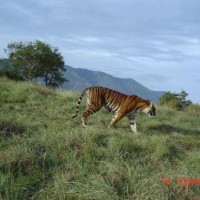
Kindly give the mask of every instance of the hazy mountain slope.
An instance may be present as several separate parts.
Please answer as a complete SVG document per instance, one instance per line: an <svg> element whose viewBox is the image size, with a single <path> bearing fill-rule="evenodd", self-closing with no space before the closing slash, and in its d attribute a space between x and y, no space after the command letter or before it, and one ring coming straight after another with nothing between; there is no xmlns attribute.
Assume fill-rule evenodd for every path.
<svg viewBox="0 0 200 200"><path fill-rule="evenodd" d="M75 68L68 66L66 66L67 71L65 77L70 81L61 87L68 90L72 90L81 91L90 86L103 86L117 90L127 94L135 94L144 98L149 99L155 102L157 102L159 98L163 93L162 91L153 91L147 88L136 81L132 79L118 78L112 76L103 72L87 70L88 69Z"/></svg>

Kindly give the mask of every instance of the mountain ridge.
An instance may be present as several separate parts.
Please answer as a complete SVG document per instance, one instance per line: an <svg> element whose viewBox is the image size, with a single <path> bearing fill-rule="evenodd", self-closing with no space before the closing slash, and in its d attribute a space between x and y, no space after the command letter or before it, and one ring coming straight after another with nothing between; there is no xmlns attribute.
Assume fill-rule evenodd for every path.
<svg viewBox="0 0 200 200"><path fill-rule="evenodd" d="M75 68L67 65L66 67L66 71L64 75L65 77L69 82L64 83L62 86L63 89L75 91L83 91L86 87L95 86L102 86L116 90L129 95L135 94L145 99L148 99L156 103L158 102L159 98L164 92L165 91L154 91L144 86L137 81L131 78L118 78L104 72L98 71L94 71L87 69L79 68Z"/></svg>

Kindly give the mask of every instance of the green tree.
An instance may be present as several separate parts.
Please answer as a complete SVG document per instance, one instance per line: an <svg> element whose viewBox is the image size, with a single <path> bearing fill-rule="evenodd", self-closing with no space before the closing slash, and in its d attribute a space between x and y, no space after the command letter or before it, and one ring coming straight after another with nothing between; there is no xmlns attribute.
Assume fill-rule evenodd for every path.
<svg viewBox="0 0 200 200"><path fill-rule="evenodd" d="M181 101L183 108L188 107L192 102L190 100L186 100L187 95L188 97L188 93L186 93L183 89L181 92L177 94L178 99Z"/></svg>
<svg viewBox="0 0 200 200"><path fill-rule="evenodd" d="M17 43L12 43L8 44L7 48L5 51L9 57L6 59L1 59L1 64L3 68L4 73L9 77L15 79L22 79L27 81L31 81L39 77L43 79L44 83L48 86L58 86L67 81L64 77L63 72L67 70L64 67L64 62L63 58L58 49L38 40L34 42L30 42L24 43L21 42Z"/></svg>
<svg viewBox="0 0 200 200"><path fill-rule="evenodd" d="M186 100L186 97L189 95L183 90L179 93L172 93L169 91L166 92L160 97L159 102L160 105L167 105L174 108L178 110L182 110L184 108L188 106L192 103L190 100Z"/></svg>
<svg viewBox="0 0 200 200"><path fill-rule="evenodd" d="M0 76L5 76L9 78L18 81L16 80L24 81L24 79L21 75L20 77L20 73L17 72L17 69L13 68L13 67L9 61L10 60L6 59L2 58L4 59L0 59Z"/></svg>
<svg viewBox="0 0 200 200"><path fill-rule="evenodd" d="M159 100L159 104L163 105L168 103L169 102L173 100L176 100L177 99L177 95L174 93L170 93L172 92L168 91L166 92L161 96Z"/></svg>

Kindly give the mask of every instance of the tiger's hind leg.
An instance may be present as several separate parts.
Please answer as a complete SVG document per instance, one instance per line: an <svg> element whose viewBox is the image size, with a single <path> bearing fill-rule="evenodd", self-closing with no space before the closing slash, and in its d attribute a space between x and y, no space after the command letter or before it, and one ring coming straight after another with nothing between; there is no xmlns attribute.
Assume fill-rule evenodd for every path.
<svg viewBox="0 0 200 200"><path fill-rule="evenodd" d="M87 117L82 117L81 121L82 119L82 125L85 127L87 127L88 121Z"/></svg>
<svg viewBox="0 0 200 200"><path fill-rule="evenodd" d="M110 123L111 124L107 127L110 128L114 126L114 125L124 117L124 114L120 113L117 113L114 117Z"/></svg>
<svg viewBox="0 0 200 200"><path fill-rule="evenodd" d="M98 106L95 104L89 104L83 113L82 118L82 123L84 127L87 127L88 123L88 117L92 114L93 114L101 109L102 106Z"/></svg>

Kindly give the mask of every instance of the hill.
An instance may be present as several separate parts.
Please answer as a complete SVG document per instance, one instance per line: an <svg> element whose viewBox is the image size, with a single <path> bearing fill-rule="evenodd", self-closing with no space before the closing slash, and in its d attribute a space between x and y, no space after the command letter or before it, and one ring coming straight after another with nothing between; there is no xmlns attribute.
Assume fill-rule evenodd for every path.
<svg viewBox="0 0 200 200"><path fill-rule="evenodd" d="M128 199L181 199L200 199L199 179L200 169L199 165L200 161L200 109L199 105L194 105L183 112L164 107L157 107L157 116L150 118L142 113L137 117L139 136L132 133L127 119L121 120L115 128L107 130L107 126L112 118L112 114L108 113L103 109L89 118L89 128L81 127L81 113L76 119L71 118L76 109L76 105L79 94L74 92L55 90L29 83L20 83L0 78L0 199L24 200L29 199L58 199L62 200L89 199L109 200ZM83 112L85 98L81 108Z"/></svg>
<svg viewBox="0 0 200 200"><path fill-rule="evenodd" d="M78 91L83 91L86 87L93 86L104 86L121 92L127 94L135 94L146 99L150 99L154 102L158 102L159 97L165 92L161 91L153 91L144 86L133 79L117 78L103 72L87 70L88 69L75 68L68 66L66 66L67 71L66 72L65 78L70 81L67 83L63 84L62 88L69 90Z"/></svg>

